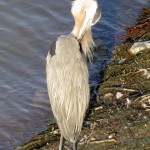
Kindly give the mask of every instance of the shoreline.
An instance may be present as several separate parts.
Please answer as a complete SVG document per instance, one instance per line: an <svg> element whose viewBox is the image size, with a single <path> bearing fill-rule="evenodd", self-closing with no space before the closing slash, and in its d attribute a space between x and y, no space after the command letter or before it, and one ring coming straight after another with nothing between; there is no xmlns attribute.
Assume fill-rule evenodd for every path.
<svg viewBox="0 0 150 150"><path fill-rule="evenodd" d="M79 145L79 150L83 150L92 149L90 150L111 149L125 150L128 149L150 149L150 114L149 116L150 108L150 79L148 75L150 75L150 49L145 49L136 54L132 54L129 50L134 43L140 40L141 41L150 40L150 8L143 8L141 14L137 19L137 23L135 25L126 28L127 34L123 37L124 43L119 46L116 46L112 54L113 61L108 65L107 70L103 70L105 73L102 82L95 87L97 93L95 98L91 100L87 115L84 122L83 127L80 138ZM58 149L59 141L59 131L57 125L54 123L49 126L47 130L33 136L27 143L20 147L16 148L16 150L34 150L32 149L46 150L48 149L53 150ZM69 147L70 143L66 143L67 147Z"/></svg>

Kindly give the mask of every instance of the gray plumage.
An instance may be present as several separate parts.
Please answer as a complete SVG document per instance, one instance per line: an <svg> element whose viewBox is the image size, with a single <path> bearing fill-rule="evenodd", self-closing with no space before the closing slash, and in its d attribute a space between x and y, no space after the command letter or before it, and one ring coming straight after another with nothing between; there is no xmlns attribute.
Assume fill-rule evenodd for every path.
<svg viewBox="0 0 150 150"><path fill-rule="evenodd" d="M79 44L75 37L74 37L70 35L64 35L59 37L56 43L56 47L55 51L56 55L51 56L50 51L49 53L46 60L47 60L46 69L47 79L47 83L52 110L57 121L59 127L63 136L68 140L74 143L76 142L80 133L84 116L89 102L89 94L88 73L87 66L84 58L81 54L79 50Z"/></svg>

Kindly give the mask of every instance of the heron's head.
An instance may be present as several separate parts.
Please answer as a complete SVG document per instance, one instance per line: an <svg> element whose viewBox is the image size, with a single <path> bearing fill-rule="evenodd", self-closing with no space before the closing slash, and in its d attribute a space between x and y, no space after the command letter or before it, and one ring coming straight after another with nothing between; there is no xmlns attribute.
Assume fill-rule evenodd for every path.
<svg viewBox="0 0 150 150"><path fill-rule="evenodd" d="M75 21L75 25L72 32L76 37L79 41L81 41L82 48L85 54L89 54L88 53L93 46L94 44L91 33L91 27L95 24L97 23L101 16L100 10L98 6L98 4L96 0L75 0L74 2L73 0L71 11Z"/></svg>
<svg viewBox="0 0 150 150"><path fill-rule="evenodd" d="M81 40L85 34L90 28L91 30L91 26L92 26L97 23L97 22L100 18L101 14L96 0L76 0L74 1L73 2L71 12L72 12L75 22L75 35L77 38L77 39Z"/></svg>

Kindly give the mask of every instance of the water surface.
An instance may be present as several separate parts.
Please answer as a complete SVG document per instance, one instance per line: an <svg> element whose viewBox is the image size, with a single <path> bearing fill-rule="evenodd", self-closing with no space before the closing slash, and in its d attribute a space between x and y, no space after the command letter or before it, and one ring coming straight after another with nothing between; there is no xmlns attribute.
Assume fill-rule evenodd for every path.
<svg viewBox="0 0 150 150"><path fill-rule="evenodd" d="M71 0L43 0L45 1L37 0L0 0L0 150L11 150L18 145L28 140L33 133L41 131L46 128L46 119L50 116L52 116L48 99L45 78L45 58L52 42L56 40L59 35L69 33L73 26L73 20L70 11ZM102 11L102 17L100 22L93 28L93 36L95 37L101 38L109 50L112 50L115 44L119 44L121 41L121 37L124 33L124 25L133 24L141 8L148 5L148 1L144 0L126 0L122 1L118 0L109 1L103 0L99 0ZM98 60L91 66L89 66L90 70L90 84L94 84L97 83L98 71L104 61L107 61L108 57L102 57L100 51L96 52Z"/></svg>

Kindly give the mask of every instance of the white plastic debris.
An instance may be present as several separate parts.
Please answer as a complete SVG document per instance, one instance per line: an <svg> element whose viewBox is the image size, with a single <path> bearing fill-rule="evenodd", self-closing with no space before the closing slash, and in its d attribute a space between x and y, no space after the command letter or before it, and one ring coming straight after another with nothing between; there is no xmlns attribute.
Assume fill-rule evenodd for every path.
<svg viewBox="0 0 150 150"><path fill-rule="evenodd" d="M146 108L148 106L144 103L142 103L142 107Z"/></svg>
<svg viewBox="0 0 150 150"><path fill-rule="evenodd" d="M116 99L118 99L122 97L124 95L120 92L117 92L116 95Z"/></svg>
<svg viewBox="0 0 150 150"><path fill-rule="evenodd" d="M129 52L133 54L134 55L135 55L141 51L146 49L150 49L150 41L146 41L144 42L135 42L130 49Z"/></svg>
<svg viewBox="0 0 150 150"><path fill-rule="evenodd" d="M126 102L127 108L128 108L131 103L131 100L128 98L126 98L127 104Z"/></svg>

